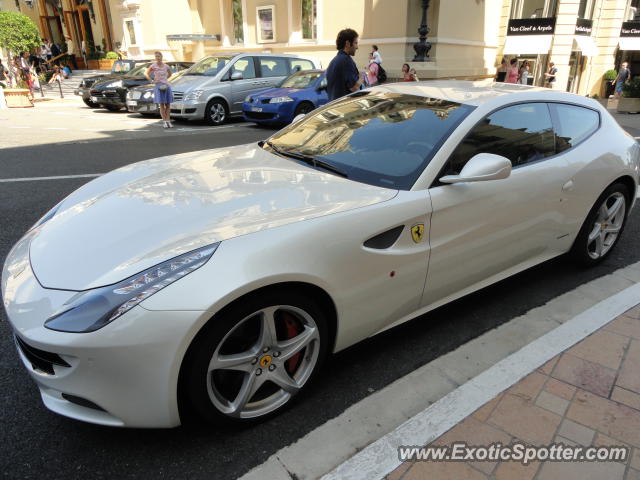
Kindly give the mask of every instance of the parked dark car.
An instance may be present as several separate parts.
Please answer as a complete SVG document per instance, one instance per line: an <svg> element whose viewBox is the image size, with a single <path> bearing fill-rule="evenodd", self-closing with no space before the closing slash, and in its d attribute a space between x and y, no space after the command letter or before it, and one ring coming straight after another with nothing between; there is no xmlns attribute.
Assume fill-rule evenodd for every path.
<svg viewBox="0 0 640 480"><path fill-rule="evenodd" d="M129 89L149 83L144 74L151 63L145 63L137 66L126 74L114 77L108 77L99 83L95 83L90 90L90 101L103 107L111 111L117 111L126 106L126 95ZM186 69L193 65L193 62L165 62L170 68L173 73Z"/></svg>
<svg viewBox="0 0 640 480"><path fill-rule="evenodd" d="M75 96L76 95L82 96L83 102L88 106L92 108L98 108L100 105L91 101L90 98L90 88L95 84L110 78L120 78L132 70L138 65L148 63L152 60L146 59L144 60L116 60L112 66L111 73L97 75L83 79L74 91Z"/></svg>
<svg viewBox="0 0 640 480"><path fill-rule="evenodd" d="M154 84L147 84L129 89L126 96L126 106L128 111L132 113L138 113L144 116L158 116L160 115L158 107L153 98L154 88ZM189 70L183 70L176 73L169 78L169 83L175 81Z"/></svg>
<svg viewBox="0 0 640 480"><path fill-rule="evenodd" d="M259 124L268 124L279 125L291 123L296 116L308 113L317 107L326 104L328 101L326 77L323 70L303 70L295 73L284 79L277 87L260 90L247 95L243 104L243 115L245 120Z"/></svg>

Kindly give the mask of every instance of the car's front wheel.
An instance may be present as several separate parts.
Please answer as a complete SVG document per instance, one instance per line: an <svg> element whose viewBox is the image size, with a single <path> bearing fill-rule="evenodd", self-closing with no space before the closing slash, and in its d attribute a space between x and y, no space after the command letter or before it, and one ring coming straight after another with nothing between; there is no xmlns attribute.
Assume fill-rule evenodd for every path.
<svg viewBox="0 0 640 480"><path fill-rule="evenodd" d="M571 251L573 258L582 264L588 266L597 264L606 258L620 238L626 223L630 193L628 187L622 183L615 183L607 188L598 199L587 217L575 241Z"/></svg>
<svg viewBox="0 0 640 480"><path fill-rule="evenodd" d="M205 110L205 121L210 125L215 125L213 126L222 125L227 120L228 114L228 110L226 104L221 100L214 99L209 102Z"/></svg>
<svg viewBox="0 0 640 480"><path fill-rule="evenodd" d="M235 423L249 423L263 420L286 408L294 397L306 386L318 370L327 353L328 344L325 312L313 299L295 292L267 291L235 304L221 315L213 318L199 335L191 347L182 370L181 386L186 394L186 400L199 416L214 424Z"/></svg>

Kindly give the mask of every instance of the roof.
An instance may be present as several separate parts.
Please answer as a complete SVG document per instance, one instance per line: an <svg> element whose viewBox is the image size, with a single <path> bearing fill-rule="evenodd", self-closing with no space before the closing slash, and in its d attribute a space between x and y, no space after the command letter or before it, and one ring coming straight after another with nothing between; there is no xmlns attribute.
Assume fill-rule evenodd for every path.
<svg viewBox="0 0 640 480"><path fill-rule="evenodd" d="M495 82L491 79L479 81L444 80L435 80L419 82L403 82L384 84L373 88L372 90L380 90L395 93L421 95L426 97L443 99L465 104L477 106L489 100L505 95L522 93L539 92L547 94L560 93L546 88L499 82Z"/></svg>

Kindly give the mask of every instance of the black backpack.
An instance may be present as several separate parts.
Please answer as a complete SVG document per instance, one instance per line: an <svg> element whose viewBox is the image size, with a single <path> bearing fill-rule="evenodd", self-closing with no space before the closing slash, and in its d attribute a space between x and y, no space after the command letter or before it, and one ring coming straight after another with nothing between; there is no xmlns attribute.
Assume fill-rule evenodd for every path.
<svg viewBox="0 0 640 480"><path fill-rule="evenodd" d="M383 67L379 64L378 66L378 70L377 77L378 83L382 83L386 81L387 80L387 76L386 72Z"/></svg>

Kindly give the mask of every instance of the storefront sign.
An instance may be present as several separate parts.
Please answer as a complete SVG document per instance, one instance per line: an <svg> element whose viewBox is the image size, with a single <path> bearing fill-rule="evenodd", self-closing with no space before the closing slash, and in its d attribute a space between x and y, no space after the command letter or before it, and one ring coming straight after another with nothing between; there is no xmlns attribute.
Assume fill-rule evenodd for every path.
<svg viewBox="0 0 640 480"><path fill-rule="evenodd" d="M592 32L592 28L593 22L592 20L582 19L578 18L576 23L575 30L575 35L579 35L590 36Z"/></svg>
<svg viewBox="0 0 640 480"><path fill-rule="evenodd" d="M640 37L640 21L628 21L622 23L622 29L621 27L620 37Z"/></svg>
<svg viewBox="0 0 640 480"><path fill-rule="evenodd" d="M539 18L517 19L511 19L508 24L507 35L552 35L555 29L556 17L552 17L550 18Z"/></svg>

